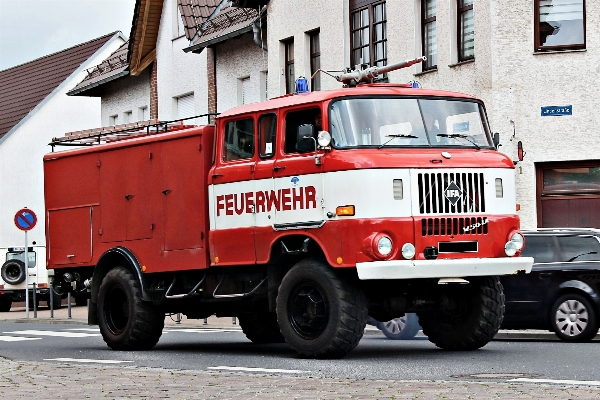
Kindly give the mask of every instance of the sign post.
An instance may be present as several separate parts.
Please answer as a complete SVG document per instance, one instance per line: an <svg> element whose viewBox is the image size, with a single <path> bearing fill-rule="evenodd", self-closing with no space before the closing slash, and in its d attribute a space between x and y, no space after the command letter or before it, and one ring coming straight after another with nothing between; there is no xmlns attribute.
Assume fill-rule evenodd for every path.
<svg viewBox="0 0 600 400"><path fill-rule="evenodd" d="M25 235L24 260L25 270L25 274L26 316L27 320L29 317L29 278L28 280L29 272L28 241L28 231L34 228L37 222L37 217L35 213L27 208L23 208L15 214L14 222L18 229L24 231Z"/></svg>

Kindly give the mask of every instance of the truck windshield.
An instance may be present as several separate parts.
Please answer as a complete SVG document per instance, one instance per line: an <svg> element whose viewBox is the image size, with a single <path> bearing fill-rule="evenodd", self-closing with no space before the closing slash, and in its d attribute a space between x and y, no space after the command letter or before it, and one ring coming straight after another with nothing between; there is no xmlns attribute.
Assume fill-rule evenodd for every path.
<svg viewBox="0 0 600 400"><path fill-rule="evenodd" d="M475 148L492 147L486 124L484 109L479 103L467 100L379 97L377 98L358 98L342 99L331 103L329 120L333 146L339 149L365 147L470 147Z"/></svg>

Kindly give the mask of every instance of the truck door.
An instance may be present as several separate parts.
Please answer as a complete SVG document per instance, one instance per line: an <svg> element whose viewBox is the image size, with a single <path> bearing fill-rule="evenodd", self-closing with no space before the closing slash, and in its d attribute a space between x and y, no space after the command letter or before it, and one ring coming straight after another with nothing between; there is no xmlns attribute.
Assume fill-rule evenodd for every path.
<svg viewBox="0 0 600 400"><path fill-rule="evenodd" d="M310 151L303 151L296 141L298 126L305 124L311 124L314 128L315 133L323 128L317 125L322 121L320 108L313 107L289 111L284 115L285 121L284 130L285 136L281 151L277 153L273 167L274 185L274 194L268 199L268 203L274 205L275 213L273 224L273 229L278 230L317 228L323 225L324 221L323 208L322 166L315 163L315 142L311 140Z"/></svg>
<svg viewBox="0 0 600 400"><path fill-rule="evenodd" d="M256 163L255 126L255 117L246 115L219 122L218 130L223 130L218 133L215 166L211 172L212 183L209 193L212 213L211 224L211 262L220 265L237 265L252 264L256 261L254 241L254 228L255 220L253 199L255 188L254 176Z"/></svg>

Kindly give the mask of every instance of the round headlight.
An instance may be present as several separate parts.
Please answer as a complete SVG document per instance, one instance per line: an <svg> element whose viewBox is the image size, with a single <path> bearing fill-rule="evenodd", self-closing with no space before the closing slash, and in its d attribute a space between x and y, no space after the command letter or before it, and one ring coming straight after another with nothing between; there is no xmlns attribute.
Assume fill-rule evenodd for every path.
<svg viewBox="0 0 600 400"><path fill-rule="evenodd" d="M515 255L517 251L517 247L515 243L512 241L510 241L506 243L505 248L505 254L509 257L511 257Z"/></svg>
<svg viewBox="0 0 600 400"><path fill-rule="evenodd" d="M392 242L390 238L385 236L383 236L378 240L377 245L377 249L380 254L384 256L386 256L390 254L392 250Z"/></svg>
<svg viewBox="0 0 600 400"><path fill-rule="evenodd" d="M514 243L516 246L517 251L522 249L524 244L524 239L523 235L518 232L516 232L511 236L510 241Z"/></svg>
<svg viewBox="0 0 600 400"><path fill-rule="evenodd" d="M331 136L329 132L325 131L319 131L317 138L317 141L320 147L326 147L330 145L331 141Z"/></svg>
<svg viewBox="0 0 600 400"><path fill-rule="evenodd" d="M405 243L402 247L402 254L405 259L410 259L414 257L416 252L415 249L414 245L410 243Z"/></svg>

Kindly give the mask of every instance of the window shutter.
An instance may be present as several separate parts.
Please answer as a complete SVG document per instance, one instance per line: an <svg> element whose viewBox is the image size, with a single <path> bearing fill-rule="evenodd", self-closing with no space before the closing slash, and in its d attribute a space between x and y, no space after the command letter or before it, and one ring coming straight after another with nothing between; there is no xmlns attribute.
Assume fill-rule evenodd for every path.
<svg viewBox="0 0 600 400"><path fill-rule="evenodd" d="M194 98L194 94L187 95L177 98L177 119L181 119L190 117L195 115Z"/></svg>

